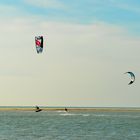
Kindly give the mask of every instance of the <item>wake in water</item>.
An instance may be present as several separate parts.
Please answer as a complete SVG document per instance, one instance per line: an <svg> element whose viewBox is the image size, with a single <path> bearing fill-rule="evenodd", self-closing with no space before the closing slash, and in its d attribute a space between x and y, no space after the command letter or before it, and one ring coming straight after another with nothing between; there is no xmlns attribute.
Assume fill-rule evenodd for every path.
<svg viewBox="0 0 140 140"><path fill-rule="evenodd" d="M80 113L82 114L74 113L62 113L64 114L60 114L58 115L65 116L86 116L84 117L91 115L89 114L84 114Z"/></svg>

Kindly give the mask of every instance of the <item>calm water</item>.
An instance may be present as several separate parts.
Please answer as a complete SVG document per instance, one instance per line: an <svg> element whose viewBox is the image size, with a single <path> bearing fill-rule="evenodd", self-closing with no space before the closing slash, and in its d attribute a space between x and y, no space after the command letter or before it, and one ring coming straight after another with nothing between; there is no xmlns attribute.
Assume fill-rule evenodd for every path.
<svg viewBox="0 0 140 140"><path fill-rule="evenodd" d="M140 140L140 113L136 112L127 113L119 112L121 113L115 112L69 112L67 113L62 111L50 112L44 111L38 113L34 112L11 111L7 112L1 111L0 114L0 140Z"/></svg>

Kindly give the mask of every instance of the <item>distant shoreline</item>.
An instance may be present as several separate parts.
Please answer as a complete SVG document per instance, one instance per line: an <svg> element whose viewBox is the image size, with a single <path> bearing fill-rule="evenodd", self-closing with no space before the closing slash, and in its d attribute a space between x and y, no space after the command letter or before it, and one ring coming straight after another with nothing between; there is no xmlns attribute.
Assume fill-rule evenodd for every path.
<svg viewBox="0 0 140 140"><path fill-rule="evenodd" d="M85 111L90 112L140 112L140 108L136 108L132 107L133 108L122 107L118 108L120 107L66 107L68 112L81 112L79 111L84 112L82 111L87 112ZM9 107L3 106L5 107L0 107L0 111L34 111L36 110L35 107L11 107L7 106ZM39 107L43 110L41 111L65 111L65 107Z"/></svg>

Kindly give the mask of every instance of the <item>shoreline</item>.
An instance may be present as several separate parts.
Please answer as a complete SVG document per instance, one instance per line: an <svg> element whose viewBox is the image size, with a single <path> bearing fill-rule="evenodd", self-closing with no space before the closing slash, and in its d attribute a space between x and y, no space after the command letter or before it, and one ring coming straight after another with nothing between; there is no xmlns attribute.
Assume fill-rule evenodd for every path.
<svg viewBox="0 0 140 140"><path fill-rule="evenodd" d="M84 112L82 111L87 112L140 112L140 108L127 108L123 107L125 108L121 107L123 108L119 107L121 108L117 107L97 107L99 108L93 107L66 107L67 108L67 112ZM37 110L33 107L0 107L0 111L34 111ZM55 107L41 107L39 108L43 110L41 111L65 111L65 107L58 107L59 108Z"/></svg>

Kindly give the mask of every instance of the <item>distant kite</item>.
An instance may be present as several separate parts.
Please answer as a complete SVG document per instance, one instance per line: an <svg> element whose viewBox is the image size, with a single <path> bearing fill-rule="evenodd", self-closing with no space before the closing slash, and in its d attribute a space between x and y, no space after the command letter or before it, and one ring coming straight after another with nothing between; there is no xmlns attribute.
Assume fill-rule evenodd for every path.
<svg viewBox="0 0 140 140"><path fill-rule="evenodd" d="M130 85L135 81L135 77L134 73L130 72L126 72L125 74L129 74L131 77L131 81L127 84Z"/></svg>
<svg viewBox="0 0 140 140"><path fill-rule="evenodd" d="M43 51L43 36L37 36L35 37L35 41L36 49L37 53L42 53Z"/></svg>

